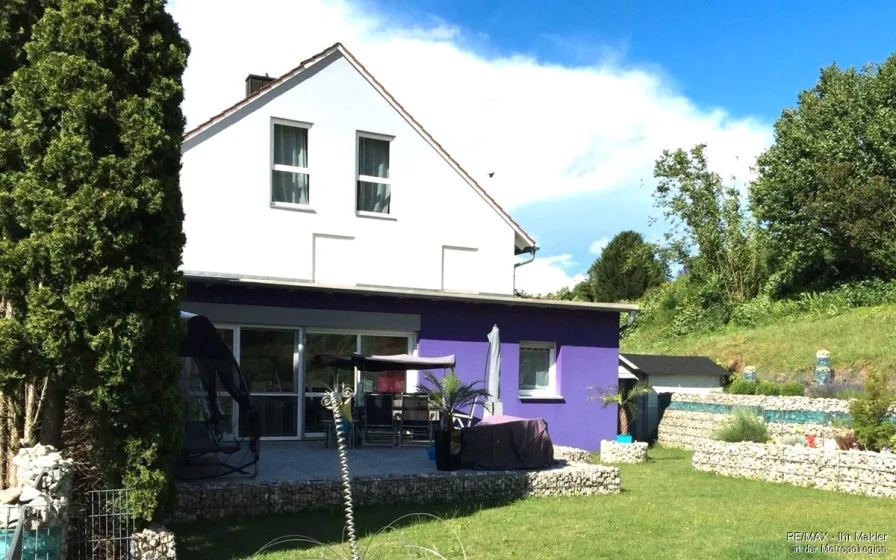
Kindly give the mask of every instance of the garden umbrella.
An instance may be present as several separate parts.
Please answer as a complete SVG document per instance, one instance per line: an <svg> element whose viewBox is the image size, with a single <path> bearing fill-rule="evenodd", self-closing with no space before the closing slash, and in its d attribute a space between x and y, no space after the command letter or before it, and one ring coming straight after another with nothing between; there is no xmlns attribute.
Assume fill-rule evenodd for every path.
<svg viewBox="0 0 896 560"><path fill-rule="evenodd" d="M500 341L500 334L498 326L494 325L488 336L489 345L488 358L486 365L486 387L490 394L489 401L491 408L490 413L494 415L498 415L502 414L499 396L501 358Z"/></svg>

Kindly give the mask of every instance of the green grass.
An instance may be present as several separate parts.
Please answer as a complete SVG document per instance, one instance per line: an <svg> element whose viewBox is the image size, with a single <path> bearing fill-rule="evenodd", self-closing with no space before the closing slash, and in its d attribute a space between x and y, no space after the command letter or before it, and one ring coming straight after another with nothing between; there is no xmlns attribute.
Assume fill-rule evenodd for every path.
<svg viewBox="0 0 896 560"><path fill-rule="evenodd" d="M505 504L360 508L355 514L363 544L369 543L371 534L403 514L424 511L444 518L444 522L424 521L403 525L399 533L406 542L439 548L447 559L461 558L457 545L452 547L449 528L459 533L469 559L561 559L632 558L753 560L798 559L808 555L790 553L791 544L786 541L786 532L830 532L829 542L838 532L875 531L889 535L888 554L872 556L876 558L896 558L896 501L855 496L778 484L722 477L692 470L688 452L658 448L651 450L648 464L621 466L622 494L610 496L532 498ZM338 512L323 514L286 515L201 522L173 527L178 539L178 558L215 559L246 558L277 536L300 533L328 543L340 543L343 520ZM294 547L257 556L265 560L283 560L301 558L338 558L334 555L321 556L322 548L300 550ZM394 547L379 549L378 558L407 558Z"/></svg>
<svg viewBox="0 0 896 560"><path fill-rule="evenodd" d="M896 335L892 328L896 315L896 304L850 310L833 317L822 317L807 315L783 318L774 324L748 329L730 327L717 333L688 335L680 337L666 335L656 329L644 328L621 342L623 352L678 355L707 355L724 367L736 363L738 370L747 365L755 365L760 378L764 375L781 380L806 377L813 371L816 351L823 348L831 351L833 370L842 374L858 371L867 362L883 370L896 373Z"/></svg>

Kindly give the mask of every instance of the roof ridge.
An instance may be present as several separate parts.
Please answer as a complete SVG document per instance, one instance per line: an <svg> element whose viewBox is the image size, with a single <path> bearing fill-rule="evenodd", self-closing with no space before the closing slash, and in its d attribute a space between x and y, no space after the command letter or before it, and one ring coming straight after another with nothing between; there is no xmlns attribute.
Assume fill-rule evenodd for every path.
<svg viewBox="0 0 896 560"><path fill-rule="evenodd" d="M531 246L535 247L535 241L497 202L447 151L394 97L350 51L342 43L338 41L329 47L303 61L296 67L277 78L265 84L257 90L192 129L184 134L185 139L210 126L232 111L251 102L312 64L336 51L341 52L387 99L418 131L439 152L457 169L464 179L474 187L500 215L504 217Z"/></svg>

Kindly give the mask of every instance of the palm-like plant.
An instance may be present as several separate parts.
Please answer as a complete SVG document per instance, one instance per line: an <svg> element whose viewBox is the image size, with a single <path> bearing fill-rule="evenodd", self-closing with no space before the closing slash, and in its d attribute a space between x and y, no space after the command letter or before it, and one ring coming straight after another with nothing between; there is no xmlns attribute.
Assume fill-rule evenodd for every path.
<svg viewBox="0 0 896 560"><path fill-rule="evenodd" d="M590 400L600 399L603 407L613 404L618 405L620 428L621 435L629 435L629 418L634 416L637 412L637 408L635 403L636 399L650 392L650 386L646 383L642 381L635 384L634 387L624 394L620 392L618 387L614 386L610 389L602 391L600 396L594 397L590 397Z"/></svg>
<svg viewBox="0 0 896 560"><path fill-rule="evenodd" d="M476 387L481 381L470 383L464 383L453 371L440 378L435 376L432 372L423 372L423 383L418 388L417 393L427 395L429 402L439 409L442 417L442 428L452 431L456 412L472 405L480 399L489 399L490 393L484 388Z"/></svg>

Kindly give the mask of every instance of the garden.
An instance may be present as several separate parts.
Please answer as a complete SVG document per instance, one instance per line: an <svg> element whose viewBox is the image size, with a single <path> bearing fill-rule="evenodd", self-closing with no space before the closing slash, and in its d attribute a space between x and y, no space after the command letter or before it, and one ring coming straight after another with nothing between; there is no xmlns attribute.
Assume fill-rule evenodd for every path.
<svg viewBox="0 0 896 560"><path fill-rule="evenodd" d="M790 558L793 543L787 541L787 531L847 533L874 531L885 535L896 535L892 501L703 473L691 468L691 452L657 446L650 450L648 463L621 466L623 489L619 495L533 498L501 503L469 503L438 506L371 507L356 509L354 515L362 552L369 546L368 558L392 558L401 542L436 548L446 559L473 558L505 559L524 558L578 559L585 558L680 558L763 559ZM301 558L343 558L335 550L342 544L344 520L341 510L326 513L286 515L198 522L176 526L179 558L213 559L248 558L272 540L289 535L311 535L325 545L291 541L256 555L262 560L289 560ZM403 515L419 512L439 517L410 517L398 523L393 533L377 536L379 530ZM889 546L890 551L874 555L881 558L896 557L896 548Z"/></svg>

